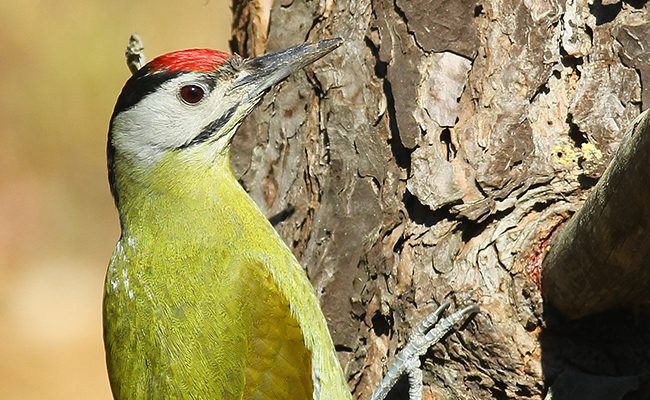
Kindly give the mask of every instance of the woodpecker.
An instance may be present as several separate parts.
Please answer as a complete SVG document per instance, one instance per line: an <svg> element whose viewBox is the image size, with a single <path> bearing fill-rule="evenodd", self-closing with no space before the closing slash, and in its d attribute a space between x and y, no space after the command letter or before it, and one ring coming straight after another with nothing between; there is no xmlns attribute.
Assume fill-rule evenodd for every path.
<svg viewBox="0 0 650 400"><path fill-rule="evenodd" d="M142 67L127 81L117 101L110 123L107 151L110 187L118 210L122 232L107 270L103 306L104 338L110 383L115 400L168 399L352 400L316 295L301 265L233 175L230 163L230 143L239 125L269 89L294 72L328 54L343 43L341 39L332 39L313 44L304 44L251 59L207 49L184 50L162 55Z"/></svg>

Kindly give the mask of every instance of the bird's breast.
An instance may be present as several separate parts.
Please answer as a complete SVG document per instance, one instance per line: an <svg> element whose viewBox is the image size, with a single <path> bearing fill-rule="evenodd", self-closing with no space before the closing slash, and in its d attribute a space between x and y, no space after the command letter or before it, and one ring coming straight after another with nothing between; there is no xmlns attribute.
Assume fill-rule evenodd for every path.
<svg viewBox="0 0 650 400"><path fill-rule="evenodd" d="M295 399L313 399L312 364L311 352L306 347L303 333L289 304L275 283L267 265L253 255L242 252L198 252L194 255L175 251L165 252L143 249L141 240L136 247L119 245L107 276L105 303L106 348L113 388L116 393L135 391L171 393L178 398L211 398L208 393L221 393L227 398ZM124 394L124 399L139 398Z"/></svg>

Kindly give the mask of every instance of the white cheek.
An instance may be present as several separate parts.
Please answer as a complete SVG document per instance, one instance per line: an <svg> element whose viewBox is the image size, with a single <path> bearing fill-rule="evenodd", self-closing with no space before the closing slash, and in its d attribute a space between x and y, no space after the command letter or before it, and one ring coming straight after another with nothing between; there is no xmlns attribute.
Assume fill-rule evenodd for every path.
<svg viewBox="0 0 650 400"><path fill-rule="evenodd" d="M143 98L138 104L116 116L113 122L112 132L113 144L120 154L132 160L138 165L144 167L150 166L160 159L164 153L190 143L211 122L216 120L235 104L229 104L224 87L220 90L214 91L198 103L193 105L184 104L178 97L178 92L183 85L192 84L191 78L195 78L190 75L167 82L156 91Z"/></svg>
<svg viewBox="0 0 650 400"><path fill-rule="evenodd" d="M115 147L130 158L132 157L145 164L150 164L158 160L165 151L179 147L191 140L201 130L205 123L201 118L197 118L197 113L187 109L174 95L167 98L155 94L146 97L134 107L118 115L113 122L113 138Z"/></svg>

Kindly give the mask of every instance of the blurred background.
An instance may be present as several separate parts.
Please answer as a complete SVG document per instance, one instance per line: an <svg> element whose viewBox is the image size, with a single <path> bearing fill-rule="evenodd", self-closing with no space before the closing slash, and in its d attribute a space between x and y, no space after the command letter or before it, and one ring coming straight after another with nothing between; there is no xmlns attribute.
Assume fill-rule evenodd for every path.
<svg viewBox="0 0 650 400"><path fill-rule="evenodd" d="M105 145L109 119L116 99L129 74L124 59L124 50L131 32L140 32L148 60L163 53L184 48L207 47L228 51L231 18L228 0L142 0L90 1L2 0L0 4L0 400L13 399L112 399L105 370L101 323L101 301L105 269L119 235L118 219L108 188L105 160Z"/></svg>

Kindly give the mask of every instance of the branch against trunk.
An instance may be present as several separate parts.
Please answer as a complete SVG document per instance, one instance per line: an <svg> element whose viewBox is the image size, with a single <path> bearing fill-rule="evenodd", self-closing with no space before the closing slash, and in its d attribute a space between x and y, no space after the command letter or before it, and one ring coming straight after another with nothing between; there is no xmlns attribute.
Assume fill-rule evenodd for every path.
<svg viewBox="0 0 650 400"><path fill-rule="evenodd" d="M647 110L633 122L623 138L617 154L583 206L558 232L552 239L549 251L544 260L542 271L542 288L547 298L567 318L574 319L602 311L647 302L650 292L650 208L650 115Z"/></svg>

